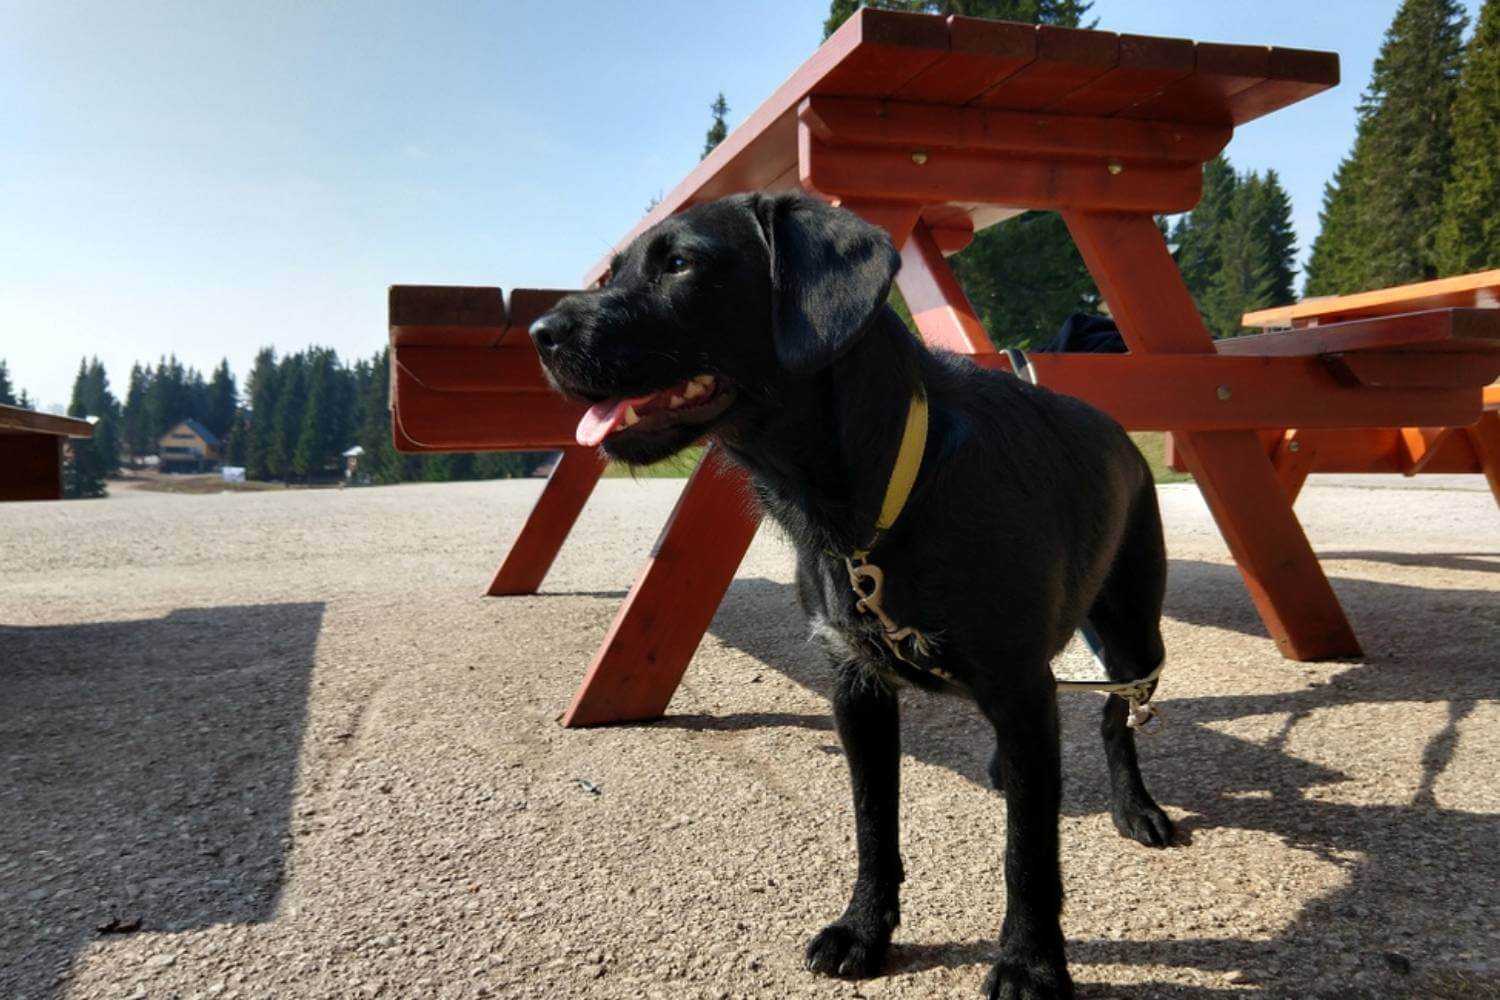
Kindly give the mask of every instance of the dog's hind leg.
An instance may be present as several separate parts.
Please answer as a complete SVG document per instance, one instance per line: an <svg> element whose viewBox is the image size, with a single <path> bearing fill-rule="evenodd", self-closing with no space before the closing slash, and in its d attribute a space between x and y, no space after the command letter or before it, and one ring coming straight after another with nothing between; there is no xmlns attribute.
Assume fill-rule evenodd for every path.
<svg viewBox="0 0 1500 1000"><path fill-rule="evenodd" d="M864 667L855 663L841 666L833 696L834 717L847 760L853 793L856 825L857 874L850 901L843 915L816 935L807 947L805 958L808 969L830 975L864 978L880 973L894 928L900 923L899 888L905 877L899 851L899 779L900 757L899 708L896 693Z"/></svg>
<svg viewBox="0 0 1500 1000"><path fill-rule="evenodd" d="M1087 617L1104 644L1106 672L1112 680L1132 680L1150 675L1164 660L1160 623L1166 576L1166 559L1154 489L1148 485L1136 502L1131 521L1111 572ZM1121 835L1149 846L1164 847L1172 841L1173 824L1147 791L1140 773L1134 730L1127 725L1128 702L1111 693L1104 706L1101 729L1111 784L1113 822Z"/></svg>

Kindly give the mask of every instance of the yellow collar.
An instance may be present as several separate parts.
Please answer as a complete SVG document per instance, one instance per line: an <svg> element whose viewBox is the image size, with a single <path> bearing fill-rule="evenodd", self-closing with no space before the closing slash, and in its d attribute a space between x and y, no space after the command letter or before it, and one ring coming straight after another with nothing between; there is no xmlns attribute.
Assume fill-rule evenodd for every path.
<svg viewBox="0 0 1500 1000"><path fill-rule="evenodd" d="M909 402L904 429L895 463L885 493L872 538L864 548L853 553L856 560L863 560L878 542L882 535L896 523L910 496L918 475L924 454L928 428L928 403L920 387Z"/></svg>

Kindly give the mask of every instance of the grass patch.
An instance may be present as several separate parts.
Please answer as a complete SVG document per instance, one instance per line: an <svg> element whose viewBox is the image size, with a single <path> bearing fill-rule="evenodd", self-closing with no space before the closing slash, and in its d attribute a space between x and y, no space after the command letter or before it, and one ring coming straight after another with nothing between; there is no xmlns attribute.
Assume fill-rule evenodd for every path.
<svg viewBox="0 0 1500 1000"><path fill-rule="evenodd" d="M225 483L219 473L201 474L179 474L137 473L122 477L121 484L127 483L142 491L195 495L208 495L226 492L256 492L287 489L284 483L274 482L249 481L242 483Z"/></svg>
<svg viewBox="0 0 1500 1000"><path fill-rule="evenodd" d="M1130 432L1130 436L1149 464L1155 482L1159 484L1189 481L1191 477L1186 473L1176 472L1167 465L1165 458L1165 432L1143 431L1141 432Z"/></svg>
<svg viewBox="0 0 1500 1000"><path fill-rule="evenodd" d="M695 468L705 449L704 445L695 445L663 461L646 467L634 468L618 462L612 462L606 467L604 478L686 478Z"/></svg>
<svg viewBox="0 0 1500 1000"><path fill-rule="evenodd" d="M684 478L692 472L703 452L703 446L695 446L664 461L647 467L634 470L620 463L611 463L603 474L608 478ZM1147 460L1156 483L1168 483L1188 481L1191 477L1185 473L1176 472L1167 466L1164 458L1165 436L1163 432L1132 432L1130 436Z"/></svg>

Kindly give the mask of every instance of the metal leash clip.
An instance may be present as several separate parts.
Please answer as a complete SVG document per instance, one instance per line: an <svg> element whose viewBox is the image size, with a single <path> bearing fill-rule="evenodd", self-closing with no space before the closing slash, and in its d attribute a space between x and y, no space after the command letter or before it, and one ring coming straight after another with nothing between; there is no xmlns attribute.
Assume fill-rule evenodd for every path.
<svg viewBox="0 0 1500 1000"><path fill-rule="evenodd" d="M882 627L881 638L894 656L915 668L950 682L955 680L952 674L929 663L920 663L905 651L902 644L912 639L913 652L920 656L927 656L931 652L926 636L916 628L899 626L885 611L883 605L884 574L880 567L868 563L863 555L844 559L851 585L857 599L855 607L858 612L873 615Z"/></svg>

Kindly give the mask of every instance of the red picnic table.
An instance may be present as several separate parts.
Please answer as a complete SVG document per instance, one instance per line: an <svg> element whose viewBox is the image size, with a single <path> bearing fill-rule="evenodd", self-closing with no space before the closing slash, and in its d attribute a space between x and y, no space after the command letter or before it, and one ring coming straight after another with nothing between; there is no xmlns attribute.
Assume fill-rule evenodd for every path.
<svg viewBox="0 0 1500 1000"><path fill-rule="evenodd" d="M1500 505L1500 383L1483 389L1483 414L1470 426L1315 429L1293 428L1265 435L1268 453L1290 499L1294 501L1311 472L1427 474L1431 473L1484 473L1496 501ZM1321 327L1353 320L1448 308L1500 310L1500 268L1482 272L1340 296L1324 297L1244 314L1243 325L1272 331L1298 329L1311 339L1321 336ZM1415 386L1432 380L1431 369L1473 365L1472 353L1463 351L1463 340L1431 344L1413 339L1399 355L1386 358L1388 370L1379 377ZM1258 352L1259 337L1251 336L1220 343L1220 350ZM1178 465L1169 445L1169 462ZM1367 368L1365 377L1377 377Z"/></svg>
<svg viewBox="0 0 1500 1000"><path fill-rule="evenodd" d="M1339 60L1331 53L1206 43L984 20L864 10L860 10L618 244L682 208L738 191L802 188L832 199L887 229L903 255L898 283L924 339L998 370L1010 367L993 346L944 257L968 244L974 231L1030 209L1060 211L1129 346L1125 355L1039 355L1029 360L1040 384L1087 399L1132 429L1173 431L1180 454L1202 490L1267 628L1285 656L1306 660L1360 655L1360 646L1279 481L1260 434L1272 429L1467 425L1480 414L1480 388L1500 373L1500 313L1448 309L1426 314L1419 323L1360 319L1326 328L1333 352L1271 336L1252 354L1217 351L1169 253L1154 216L1191 209L1201 195L1202 166L1227 144L1235 127L1337 84ZM392 405L396 445L410 451L561 448L562 458L490 587L491 595L535 592L603 469L597 453L572 443L581 408L549 393L525 328L564 292L489 288L394 287L391 291ZM742 473L719 462L710 448L689 480L562 721L571 726L655 718L663 713L757 529ZM1412 338L1473 346L1474 366L1441 369L1441 384L1393 385L1365 375ZM585 284L597 283L607 271L609 254L587 271ZM1340 368L1327 354L1362 359Z"/></svg>

